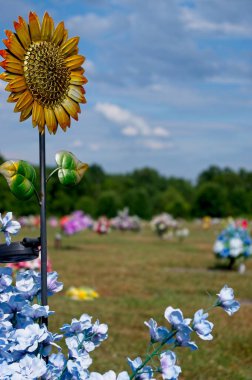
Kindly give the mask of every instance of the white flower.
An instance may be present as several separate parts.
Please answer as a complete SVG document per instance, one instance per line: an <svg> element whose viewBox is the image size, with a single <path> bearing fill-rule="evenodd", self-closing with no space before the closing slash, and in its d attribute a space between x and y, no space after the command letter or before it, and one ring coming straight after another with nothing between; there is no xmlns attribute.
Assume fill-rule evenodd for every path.
<svg viewBox="0 0 252 380"><path fill-rule="evenodd" d="M224 248L224 245L222 241L218 240L217 240L214 245L213 249L214 253L218 254L222 252Z"/></svg>
<svg viewBox="0 0 252 380"><path fill-rule="evenodd" d="M241 239L239 238L234 238L230 239L230 256L232 257L236 257L240 255L243 251L243 243Z"/></svg>

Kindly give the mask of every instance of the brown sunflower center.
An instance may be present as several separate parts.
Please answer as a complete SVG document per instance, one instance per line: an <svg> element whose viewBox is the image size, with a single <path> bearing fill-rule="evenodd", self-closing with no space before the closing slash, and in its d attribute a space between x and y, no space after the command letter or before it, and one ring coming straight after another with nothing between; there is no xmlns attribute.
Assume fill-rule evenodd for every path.
<svg viewBox="0 0 252 380"><path fill-rule="evenodd" d="M59 48L50 42L44 41L39 41L31 44L26 54L24 62L24 74L27 84L27 86L33 97L37 101L43 106L51 108L61 103L67 94L70 80L70 71L66 66L64 58Z"/></svg>

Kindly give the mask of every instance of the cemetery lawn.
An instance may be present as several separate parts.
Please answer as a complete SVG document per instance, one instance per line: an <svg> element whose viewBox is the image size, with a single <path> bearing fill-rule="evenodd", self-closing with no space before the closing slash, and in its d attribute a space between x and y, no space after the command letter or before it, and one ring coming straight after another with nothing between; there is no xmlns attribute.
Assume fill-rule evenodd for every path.
<svg viewBox="0 0 252 380"><path fill-rule="evenodd" d="M49 326L51 331L56 332L63 323L69 323L73 317L78 318L83 312L92 315L94 320L98 319L109 325L109 338L91 355L94 361L89 370L103 372L112 369L116 371L129 370L126 360L128 356L132 359L138 356L143 356L149 341L148 329L143 323L152 317L162 325L166 324L163 314L166 307L171 305L175 308L181 308L185 317L192 317L195 311L201 308L208 308L223 285L227 284L234 289L236 297L241 303L241 309L231 318L221 309L214 309L209 318L214 324L214 341L205 341L195 338L200 350L192 352L185 348L177 348L176 352L183 371L179 380L252 380L252 259L246 262L247 270L243 276L236 271L216 269L216 260L212 252L212 248L216 235L221 227L217 227L204 231L194 224L189 224L191 235L181 243L175 238L169 241L161 240L147 227L139 233L113 231L105 236L99 236L91 231L85 231L71 237L63 236L61 249L55 251L53 241L56 231L48 229L48 250L54 268L59 274L59 280L64 282L64 291L49 299L50 308L56 312L55 316L50 317ZM94 288L101 297L93 301L75 301L65 297L65 291L71 286L88 286ZM28 232L24 228L22 235L37 235L38 231Z"/></svg>

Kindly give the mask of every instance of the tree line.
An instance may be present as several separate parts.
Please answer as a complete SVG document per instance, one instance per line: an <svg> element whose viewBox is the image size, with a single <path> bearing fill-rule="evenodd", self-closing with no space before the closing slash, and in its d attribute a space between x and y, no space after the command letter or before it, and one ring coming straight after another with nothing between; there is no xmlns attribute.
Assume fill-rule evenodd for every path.
<svg viewBox="0 0 252 380"><path fill-rule="evenodd" d="M212 166L202 172L194 183L186 179L174 177L166 177L160 174L155 169L149 168L138 169L126 174L108 174L98 165L94 164L90 166L82 181L75 187L67 189L60 184L56 173L49 181L47 187L47 211L48 215L62 216L76 210L82 210L94 217L105 215L112 217L116 215L118 210L128 206L131 215L137 215L142 218L148 220L154 215L167 211L175 217L188 219L208 215L213 217L240 216L248 216L252 214L252 173L243 169L236 171L229 168L220 168L216 166ZM11 193L4 177L0 176L0 212L12 211L18 216L39 213L39 208L35 197L27 201L19 201ZM0 163L6 160L0 156ZM48 168L48 175L54 168ZM39 170L37 166L36 170L39 178Z"/></svg>

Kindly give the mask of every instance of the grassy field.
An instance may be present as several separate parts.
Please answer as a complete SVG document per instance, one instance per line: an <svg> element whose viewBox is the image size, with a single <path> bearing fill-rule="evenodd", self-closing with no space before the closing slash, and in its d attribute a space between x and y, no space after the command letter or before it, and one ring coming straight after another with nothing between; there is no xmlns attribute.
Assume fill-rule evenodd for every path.
<svg viewBox="0 0 252 380"><path fill-rule="evenodd" d="M183 372L180 379L213 380L252 380L252 260L247 262L247 272L242 275L235 271L213 269L216 262L211 250L218 228L205 231L194 225L190 225L191 234L184 242L172 241L162 241L147 228L141 233L123 233L115 231L106 236L99 236L89 230L71 237L63 237L62 249L56 251L53 247L53 238L55 231L49 231L48 248L54 271L58 271L65 290L71 286L89 286L95 288L100 295L99 299L88 302L79 302L68 299L62 292L49 299L50 308L56 311L56 315L50 318L50 329L56 332L62 324L70 322L73 317L78 317L84 312L109 325L109 339L91 355L95 360L90 370L103 372L112 369L118 371L127 369L126 356L134 358L145 353L148 341L148 330L142 323L152 317L162 324L166 323L163 317L164 309L169 305L183 309L185 317L191 317L196 310L202 307L206 308L213 302L209 294L214 296L225 283L234 288L237 297L241 303L241 310L231 318L221 309L215 310L210 319L214 324L214 341L208 342L196 338L200 348L195 353L183 348L176 349ZM31 235L37 235L35 230ZM22 232L27 235L27 231Z"/></svg>

